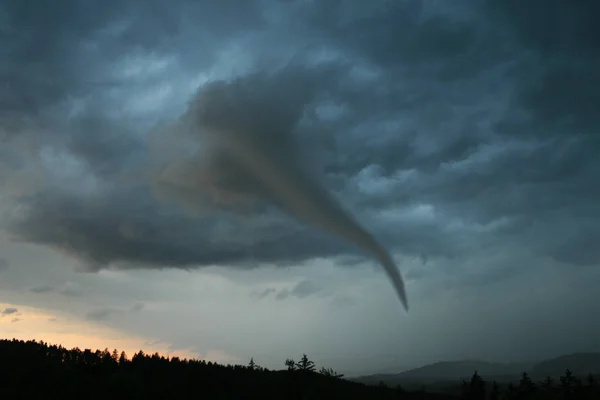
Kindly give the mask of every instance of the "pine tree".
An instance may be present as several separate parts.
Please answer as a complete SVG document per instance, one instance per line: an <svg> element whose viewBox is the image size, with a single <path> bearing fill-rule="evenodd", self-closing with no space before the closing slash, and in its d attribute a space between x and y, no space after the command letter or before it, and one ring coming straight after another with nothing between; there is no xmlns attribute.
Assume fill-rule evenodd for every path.
<svg viewBox="0 0 600 400"><path fill-rule="evenodd" d="M118 360L120 366L125 365L128 361L127 355L126 355L125 351L121 351L119 359Z"/></svg>
<svg viewBox="0 0 600 400"><path fill-rule="evenodd" d="M296 363L296 367L301 371L306 372L314 372L315 370L315 364L313 361L309 360L306 354L303 354L303 356L300 361Z"/></svg>
<svg viewBox="0 0 600 400"><path fill-rule="evenodd" d="M486 383L476 370L474 372L469 383L463 380L462 395L462 399L477 400L482 400L486 399L486 392L485 387Z"/></svg>
<svg viewBox="0 0 600 400"><path fill-rule="evenodd" d="M571 398L575 391L577 384L577 379L573 375L569 368L567 369L564 375L560 377L560 387L563 394L564 398Z"/></svg>
<svg viewBox="0 0 600 400"><path fill-rule="evenodd" d="M522 377L520 380L519 384L518 391L521 397L526 398L532 397L531 396L535 393L537 388L534 383L526 372L523 372Z"/></svg>
<svg viewBox="0 0 600 400"><path fill-rule="evenodd" d="M554 387L554 383L553 379L549 376L548 376L541 382L540 386L542 390L546 393L551 393Z"/></svg>

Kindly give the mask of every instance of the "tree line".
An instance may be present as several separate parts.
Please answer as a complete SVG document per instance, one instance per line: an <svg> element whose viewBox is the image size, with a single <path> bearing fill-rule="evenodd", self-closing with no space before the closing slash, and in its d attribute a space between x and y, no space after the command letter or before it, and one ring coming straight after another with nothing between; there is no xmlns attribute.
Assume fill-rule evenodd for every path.
<svg viewBox="0 0 600 400"><path fill-rule="evenodd" d="M297 362L290 358L285 361L283 370L269 370L258 365L252 357L247 365L221 365L210 361L162 356L157 353L147 354L140 350L130 358L122 351L69 349L39 341L14 340L0 340L0 399L101 399L116 398L139 399L294 399L450 399L455 397L442 395L410 393L399 389L370 386L345 380L342 375L330 368L321 367L320 371L305 353Z"/></svg>
<svg viewBox="0 0 600 400"><path fill-rule="evenodd" d="M502 389L499 383L493 380L490 385L475 371L470 380L462 382L462 399L469 400L551 400L565 399L576 400L580 399L591 400L600 400L600 387L595 376L591 373L583 380L575 376L571 370L567 369L563 375L556 381L550 376L539 382L535 382L526 372L522 373L521 378L518 383L507 383Z"/></svg>
<svg viewBox="0 0 600 400"><path fill-rule="evenodd" d="M474 400L577 399L600 399L600 389L595 376L591 374L581 380L568 369L556 381L549 377L537 383L525 372L518 382L505 384L487 381L475 371L470 380L462 382L462 396L458 396L430 393L424 388L413 392L404 390L399 386L391 389L382 382L377 386L370 386L344 379L344 375L324 366L319 369L305 353L297 361L292 358L285 359L283 370L271 370L259 366L252 357L247 365L225 365L203 360L161 356L157 353L147 354L140 350L130 358L122 351L68 349L42 341L0 340L0 399L61 399L80 398L101 399L112 398L145 399L297 399L456 399Z"/></svg>

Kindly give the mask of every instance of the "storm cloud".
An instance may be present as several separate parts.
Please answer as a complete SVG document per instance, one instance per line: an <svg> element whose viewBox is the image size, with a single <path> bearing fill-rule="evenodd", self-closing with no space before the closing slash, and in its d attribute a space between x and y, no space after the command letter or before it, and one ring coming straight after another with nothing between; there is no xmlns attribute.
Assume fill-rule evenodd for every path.
<svg viewBox="0 0 600 400"><path fill-rule="evenodd" d="M600 37L591 3L583 6L558 2L552 8L539 1L525 9L516 2L425 2L411 1L359 3L290 1L230 2L231 9L182 0L171 3L127 1L107 2L98 8L71 0L45 11L30 12L26 1L12 1L2 6L1 74L9 89L0 91L0 205L2 229L15 241L38 244L68 253L92 271L110 268L196 268L216 265L245 269L268 265L290 266L318 259L361 255L353 246L292 220L264 193L269 190L230 155L211 148L220 144L190 134L204 93L212 95L205 126L258 132L261 145L276 157L303 168L395 256L441 262L459 275L470 258L517 250L578 268L600 265L600 253L595 245L600 239L600 156L597 107L600 58L594 38ZM511 263L480 272L479 280L492 279L515 270Z"/></svg>

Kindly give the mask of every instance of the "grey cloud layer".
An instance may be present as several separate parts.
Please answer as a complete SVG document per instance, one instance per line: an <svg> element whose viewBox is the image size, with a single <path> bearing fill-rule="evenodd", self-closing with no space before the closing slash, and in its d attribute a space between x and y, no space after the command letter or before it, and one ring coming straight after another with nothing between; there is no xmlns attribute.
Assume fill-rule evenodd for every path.
<svg viewBox="0 0 600 400"><path fill-rule="evenodd" d="M355 250L333 238L296 224L267 203L252 202L238 206L239 199L254 199L261 189L241 170L219 175L216 190L191 179L194 169L184 145L155 155L146 133L153 122L161 123L158 133L165 143L176 141L174 117L183 113L192 92L171 88L171 93L187 93L185 99L172 97L156 110L119 112L126 105L121 96L142 96L145 89L193 77L216 62L219 49L250 32L259 57L275 62L253 61L247 71L237 71L241 88L254 96L254 108L241 110L273 129L265 136L284 158L289 154L277 131L289 128L311 153L310 166L325 173L322 180L382 241L400 253L428 258L462 258L482 249L522 248L569 264L596 265L600 262L598 247L600 209L598 115L594 106L600 102L594 83L600 80L600 56L591 42L596 28L588 18L592 11L561 4L562 10L548 16L546 7L517 8L513 2L475 6L465 0L451 10L439 2L374 2L371 6L334 2L265 2L262 9L245 2L228 2L232 7L246 4L244 12L233 12L225 5L208 7L180 1L165 7L154 1L143 7L135 2L109 2L98 11L64 1L64 8L36 16L15 0L4 7L10 42L0 44L4 60L0 73L9 79L11 91L2 91L0 125L0 183L5 206L4 228L17 239L66 250L96 269L112 264L128 267L186 267L221 264L249 267L259 263L291 264L315 258L348 254ZM131 77L118 62L126 56L148 56L152 51L158 60L174 57L173 65ZM267 50L269 43L281 43L284 37L296 56L292 61ZM21 191L22 180L9 179L24 170L33 187ZM227 204L222 209L214 209L214 194ZM44 30L44 34L29 37L24 28ZM130 179L142 168L147 179ZM231 165L225 157L216 161L222 166Z"/></svg>

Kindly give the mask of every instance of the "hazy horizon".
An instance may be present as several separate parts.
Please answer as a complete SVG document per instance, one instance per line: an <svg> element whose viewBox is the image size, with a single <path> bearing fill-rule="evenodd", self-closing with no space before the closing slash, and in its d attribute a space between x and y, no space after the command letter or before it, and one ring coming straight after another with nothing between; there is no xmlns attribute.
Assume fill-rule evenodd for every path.
<svg viewBox="0 0 600 400"><path fill-rule="evenodd" d="M285 358L307 355L317 364L351 376L406 370L439 361L467 359L502 362L541 360L571 353L600 351L600 323L596 317L600 271L600 132L600 53L597 44L599 3L581 5L533 0L524 8L519 1L313 1L309 0L209 1L107 0L100 3L65 0L52 5L26 0L0 3L0 155L0 337L33 338L72 347L139 350L244 364L251 358L270 369L284 368ZM365 239L366 231L391 254L404 276L411 312L403 312L397 294L377 261L345 240ZM257 150L248 163L226 152L215 137L228 133ZM339 238L296 221L282 209L339 234ZM261 180L261 156L268 154L273 176ZM321 212L307 209L301 198L321 200ZM350 232L339 216L349 216L363 232ZM379 247L362 241L362 248L385 260ZM294 177L295 187L282 189L289 182L281 177Z"/></svg>

